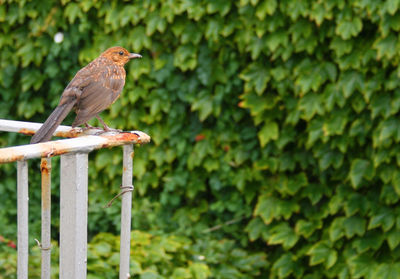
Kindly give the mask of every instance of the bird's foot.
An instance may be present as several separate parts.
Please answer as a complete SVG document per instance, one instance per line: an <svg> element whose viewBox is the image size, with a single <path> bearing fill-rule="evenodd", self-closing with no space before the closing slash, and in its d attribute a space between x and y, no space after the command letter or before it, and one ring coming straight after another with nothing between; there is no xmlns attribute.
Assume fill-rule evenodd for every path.
<svg viewBox="0 0 400 279"><path fill-rule="evenodd" d="M105 132L123 132L123 130L112 128L110 128L99 116L98 118L103 126L104 133Z"/></svg>
<svg viewBox="0 0 400 279"><path fill-rule="evenodd" d="M84 123L85 127L84 129L87 130L92 129L101 130L101 128L100 127L96 127L92 126L87 123Z"/></svg>
<svg viewBox="0 0 400 279"><path fill-rule="evenodd" d="M123 130L111 128L105 123L99 115L96 115L96 117L103 126L104 133L105 132L123 132Z"/></svg>
<svg viewBox="0 0 400 279"><path fill-rule="evenodd" d="M109 126L105 126L103 130L105 131L103 132L119 132L119 133L124 131L120 129L110 128Z"/></svg>

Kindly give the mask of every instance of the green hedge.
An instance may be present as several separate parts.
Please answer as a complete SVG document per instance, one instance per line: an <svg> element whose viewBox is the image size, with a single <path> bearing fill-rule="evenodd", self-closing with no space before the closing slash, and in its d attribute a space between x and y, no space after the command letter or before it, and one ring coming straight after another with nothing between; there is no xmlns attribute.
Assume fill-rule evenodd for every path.
<svg viewBox="0 0 400 279"><path fill-rule="evenodd" d="M146 237L179 239L177 246L154 260L151 247L144 248L142 258L131 261L137 278L400 278L400 169L400 119L400 53L400 1L354 0L299 1L255 0L218 0L142 1L138 2L106 1L8 1L0 6L0 118L42 122L57 104L63 89L77 70L110 46L119 45L143 55L142 59L127 65L127 82L121 98L101 116L115 128L143 130L152 136L152 144L137 149L134 164L135 189L133 228ZM103 273L113 278L112 251L118 248L106 232L117 235L119 230L119 209L117 203L107 210L101 208L118 190L121 173L121 151L115 149L95 152L90 156L89 231L91 243L106 246L106 256L95 264L108 263ZM0 167L0 226L4 237L15 240L15 166L5 165ZM31 239L39 234L40 199L38 162L31 164ZM28 143L30 138L11 134L1 134L1 146ZM53 238L57 239L58 185L54 180ZM58 44L52 39L57 32L64 32L64 41ZM58 174L58 161L54 160L55 178ZM73 113L64 123L71 124ZM230 252L233 258L223 258Z"/></svg>

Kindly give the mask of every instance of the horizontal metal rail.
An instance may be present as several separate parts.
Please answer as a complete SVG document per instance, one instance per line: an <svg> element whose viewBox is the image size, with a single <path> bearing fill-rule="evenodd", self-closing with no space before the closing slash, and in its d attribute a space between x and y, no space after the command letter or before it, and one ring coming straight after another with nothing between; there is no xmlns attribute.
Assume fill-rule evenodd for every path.
<svg viewBox="0 0 400 279"><path fill-rule="evenodd" d="M29 122L19 121L0 119L0 131L9 132L14 132L23 134L28 135L33 135L42 125L42 123ZM81 128L77 127L73 128L69 126L60 125L57 129L53 135L60 137L69 137L67 138L76 137L85 131Z"/></svg>
<svg viewBox="0 0 400 279"><path fill-rule="evenodd" d="M2 148L0 150L0 163L7 163L17 161L26 160L34 158L42 158L71 153L83 152L87 153L95 149L99 149L108 147L124 145L125 144L141 144L150 142L150 137L146 134L140 131L133 131L129 132L109 132L98 135L80 136L76 138L59 140L41 143Z"/></svg>
<svg viewBox="0 0 400 279"><path fill-rule="evenodd" d="M42 243L37 241L42 251L42 279L50 278L50 213L51 195L50 191L51 179L51 162L49 157L61 155L60 200L60 279L86 279L88 182L88 154L91 150L123 145L123 174L122 181L121 222L120 259L120 279L129 278L131 214L133 185L132 180L133 152L133 145L147 143L151 140L147 134L139 131L121 132L117 131L105 132L99 129L90 129L72 128L68 126L61 126L55 131L54 136L74 138L33 144L2 148L0 150L0 163L17 162L18 227L18 279L28 279L28 208L28 160L34 158L41 158L42 184ZM42 123L35 123L5 120L0 119L0 131L15 132L28 135L32 135L41 127Z"/></svg>

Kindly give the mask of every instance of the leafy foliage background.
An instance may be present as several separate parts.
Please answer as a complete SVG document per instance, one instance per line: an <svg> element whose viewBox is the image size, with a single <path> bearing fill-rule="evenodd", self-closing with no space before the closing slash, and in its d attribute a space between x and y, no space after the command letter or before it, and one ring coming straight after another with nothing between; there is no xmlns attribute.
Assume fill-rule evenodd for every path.
<svg viewBox="0 0 400 279"><path fill-rule="evenodd" d="M400 278L400 214L399 210L400 180L399 116L400 104L399 53L400 1L353 0L300 1L252 0L101 1L2 1L0 7L0 118L42 122L57 104L63 89L76 72L109 46L120 45L143 55L142 60L128 63L126 86L120 99L102 116L111 126L125 130L140 129L152 135L152 144L137 149L134 163L135 191L133 214L132 276L139 278ZM115 149L95 152L90 155L89 232L90 238L88 267L91 278L116 278L118 254L119 209L117 204L106 210L101 208L119 189L123 153ZM8 164L0 167L0 229L4 238L16 241L16 186L14 165ZM39 162L33 161L30 170L30 241L39 236L40 216ZM15 252L8 240L0 243L0 278L12 278L15 271ZM53 178L53 238L57 241L58 219L58 181ZM1 146L29 143L29 138L13 134L1 134ZM32 274L38 271L38 251L32 248ZM64 41L57 45L52 39L57 32L64 32ZM53 159L54 177L58 177L58 159ZM73 113L64 123L71 124Z"/></svg>

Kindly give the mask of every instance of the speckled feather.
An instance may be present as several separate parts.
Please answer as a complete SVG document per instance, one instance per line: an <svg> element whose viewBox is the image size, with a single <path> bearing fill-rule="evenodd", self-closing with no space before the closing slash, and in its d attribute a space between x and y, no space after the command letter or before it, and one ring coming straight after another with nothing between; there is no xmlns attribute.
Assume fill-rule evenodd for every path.
<svg viewBox="0 0 400 279"><path fill-rule="evenodd" d="M125 83L126 72L124 66L129 60L130 55L128 51L120 47L114 47L105 51L101 55L79 71L66 87L61 97L59 104L43 125L32 138L31 143L35 143L50 140L53 133L72 108L75 108L77 115L72 125L74 127L85 123L110 106L120 95ZM119 54L123 51L124 55Z"/></svg>

